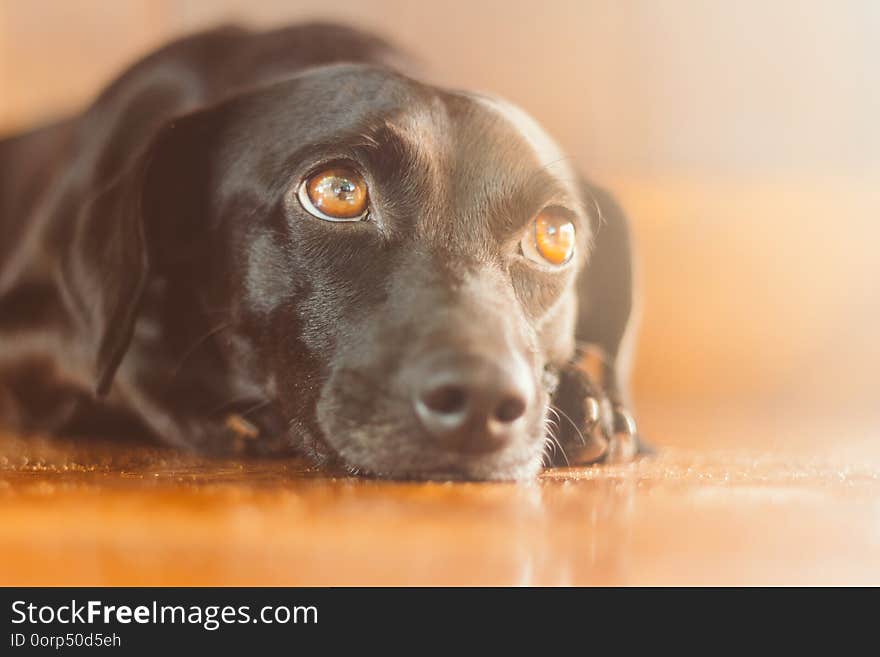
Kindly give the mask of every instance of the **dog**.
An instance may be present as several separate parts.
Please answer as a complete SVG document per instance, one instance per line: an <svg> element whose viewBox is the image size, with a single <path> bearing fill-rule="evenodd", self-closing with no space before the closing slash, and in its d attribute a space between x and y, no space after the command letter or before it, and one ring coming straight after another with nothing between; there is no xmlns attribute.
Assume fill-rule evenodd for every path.
<svg viewBox="0 0 880 657"><path fill-rule="evenodd" d="M261 33L230 25L171 42L129 68L80 114L0 141L0 417L11 430L55 434L146 432L175 447L215 454L303 454L322 466L364 475L404 479L522 480L534 477L542 466L631 460L643 450L629 406L627 387L636 314L633 263L626 217L610 195L575 172L559 146L523 110L492 96L432 86L419 81L406 56L379 37L346 27L314 22Z"/></svg>

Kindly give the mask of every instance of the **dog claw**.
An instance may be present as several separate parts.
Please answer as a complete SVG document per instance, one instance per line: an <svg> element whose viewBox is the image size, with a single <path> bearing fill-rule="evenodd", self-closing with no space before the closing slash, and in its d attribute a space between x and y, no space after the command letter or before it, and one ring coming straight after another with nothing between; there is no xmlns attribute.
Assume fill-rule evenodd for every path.
<svg viewBox="0 0 880 657"><path fill-rule="evenodd" d="M599 401L593 397L588 397L585 401L585 419L588 424L588 427L592 427L599 421L600 417L601 409Z"/></svg>
<svg viewBox="0 0 880 657"><path fill-rule="evenodd" d="M637 424L629 411L622 407L619 406L614 408L614 429L615 433L623 433L635 437L637 434Z"/></svg>
<svg viewBox="0 0 880 657"><path fill-rule="evenodd" d="M586 435L586 444L569 448L569 459L571 465L588 465L601 460L608 450L609 446L608 442L605 437L598 432L594 432Z"/></svg>
<svg viewBox="0 0 880 657"><path fill-rule="evenodd" d="M632 461L638 452L637 426L633 417L627 410L621 407L615 407L613 415L613 432L605 462L617 464Z"/></svg>
<svg viewBox="0 0 880 657"><path fill-rule="evenodd" d="M249 440L254 440L259 437L259 429L252 423L239 414L231 414L226 417L225 426L239 438Z"/></svg>

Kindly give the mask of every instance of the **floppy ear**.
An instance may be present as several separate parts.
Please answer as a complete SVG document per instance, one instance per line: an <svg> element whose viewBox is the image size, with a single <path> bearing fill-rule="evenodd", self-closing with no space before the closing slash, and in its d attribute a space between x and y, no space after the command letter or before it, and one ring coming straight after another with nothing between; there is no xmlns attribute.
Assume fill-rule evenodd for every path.
<svg viewBox="0 0 880 657"><path fill-rule="evenodd" d="M123 170L108 177L96 174L102 188L90 188L76 212L74 233L62 259L62 289L95 367L96 392L103 397L109 390L115 373L130 343L143 299L151 281L158 273L160 261L169 257L158 247L159 235L177 231L197 217L204 201L208 173L205 166L205 142L209 124L198 115L191 115L167 124L156 132L146 147L125 161Z"/></svg>
<svg viewBox="0 0 880 657"><path fill-rule="evenodd" d="M627 219L619 205L607 191L584 182L582 186L586 207L593 210L593 250L587 264L578 277L578 313L576 325L576 338L579 343L589 343L601 348L603 360L614 381L614 387L626 385L629 372L634 322L634 277L630 235ZM626 392L614 390L612 394Z"/></svg>

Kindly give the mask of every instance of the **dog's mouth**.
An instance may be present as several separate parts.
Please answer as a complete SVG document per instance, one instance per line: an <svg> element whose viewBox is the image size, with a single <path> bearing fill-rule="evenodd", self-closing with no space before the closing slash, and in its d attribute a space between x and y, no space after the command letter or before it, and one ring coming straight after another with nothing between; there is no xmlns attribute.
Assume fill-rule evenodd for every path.
<svg viewBox="0 0 880 657"><path fill-rule="evenodd" d="M540 403L532 404L527 414L502 427L508 430L502 439L489 442L483 434L465 427L459 432L437 434L426 427L415 406L407 399L398 396L375 394L375 390L360 390L358 395L349 384L343 393L331 383L318 402L316 418L320 434L322 461L326 464L333 464L352 475L384 479L426 481L519 481L534 478L542 466L545 454L548 399L546 393Z"/></svg>
<svg viewBox="0 0 880 657"><path fill-rule="evenodd" d="M539 472L542 463L540 458L529 457L517 460L506 460L502 462L489 462L461 461L455 465L447 463L435 466L425 465L408 466L403 464L395 465L358 466L340 462L340 469L350 475L370 479L406 481L435 481L439 482L460 481L519 481L531 479Z"/></svg>
<svg viewBox="0 0 880 657"><path fill-rule="evenodd" d="M373 463L369 465L354 465L340 460L340 467L350 475L374 479L409 481L519 481L531 479L539 472L543 464L541 455L526 453L476 458L457 454L448 454L432 463L426 458L413 462Z"/></svg>

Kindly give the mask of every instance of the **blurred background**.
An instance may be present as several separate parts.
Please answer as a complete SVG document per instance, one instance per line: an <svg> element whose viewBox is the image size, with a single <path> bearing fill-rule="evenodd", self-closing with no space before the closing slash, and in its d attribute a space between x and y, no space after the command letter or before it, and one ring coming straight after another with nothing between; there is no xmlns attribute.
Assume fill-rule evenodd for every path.
<svg viewBox="0 0 880 657"><path fill-rule="evenodd" d="M78 109L128 62L172 37L220 22L240 21L263 27L312 18L331 19L377 30L421 58L435 82L500 94L527 109L556 137L584 173L615 192L631 216L639 248L644 304L635 378L635 398L645 432L660 444L736 444L751 439L769 448L776 441L803 445L878 444L871 434L880 413L876 375L880 362L876 323L880 312L880 261L875 254L880 216L880 3L869 0L827 1L580 0L411 2L406 0L125 0L0 0L0 134Z"/></svg>

